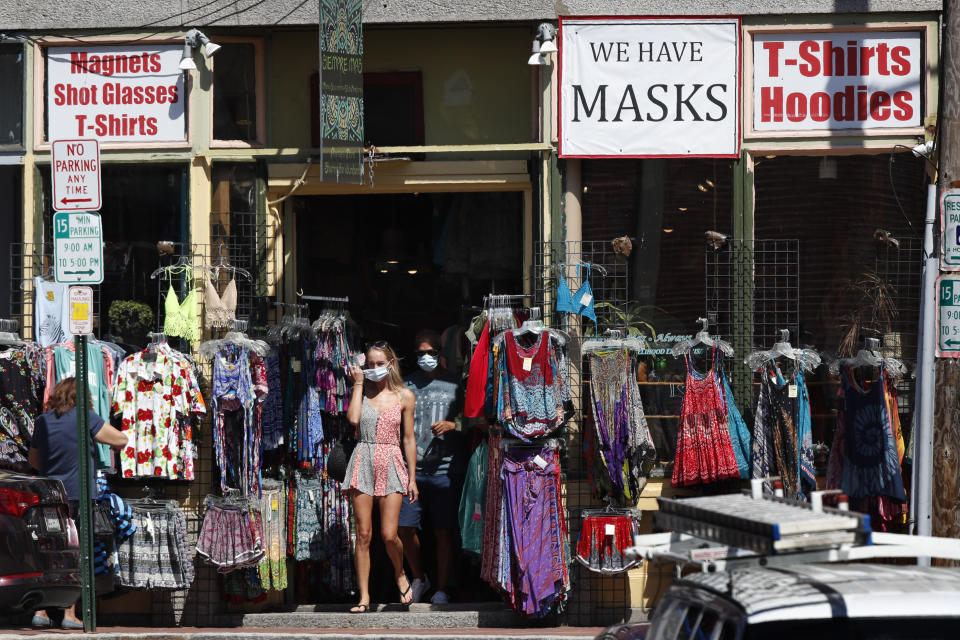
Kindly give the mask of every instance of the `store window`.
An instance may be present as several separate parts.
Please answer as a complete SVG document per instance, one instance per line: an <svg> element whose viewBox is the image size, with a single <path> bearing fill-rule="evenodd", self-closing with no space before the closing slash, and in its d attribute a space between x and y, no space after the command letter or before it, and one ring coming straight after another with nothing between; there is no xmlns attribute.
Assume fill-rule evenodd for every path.
<svg viewBox="0 0 960 640"><path fill-rule="evenodd" d="M368 72L363 74L364 110L364 139L367 144L379 146L409 146L424 145L425 139L422 71L404 72ZM319 124L319 74L313 73L310 80L311 94L311 142L314 147L320 147Z"/></svg>
<svg viewBox="0 0 960 640"><path fill-rule="evenodd" d="M715 244L724 244L731 233L733 198L733 166L731 160L697 159L648 160L581 160L583 193L581 197L584 241L577 255L575 247L567 247L567 259L603 265L608 273L590 272L597 305L597 328L586 325L585 332L624 328L648 339L640 367L640 390L660 463L667 465L673 460L685 368L683 358L674 358L669 351L678 341L697 332L697 318L705 315L707 287L707 256ZM612 249L614 238L629 238L629 257ZM709 358L702 352L698 366L709 368Z"/></svg>
<svg viewBox="0 0 960 640"><path fill-rule="evenodd" d="M15 254L12 250L11 244L20 242L22 234L21 223L22 202L21 195L22 168L18 166L0 166L0 229L4 229L4 247L5 259L0 260L0 318L10 318L12 313L11 302L12 289L16 286L12 281L14 275L11 271Z"/></svg>
<svg viewBox="0 0 960 640"><path fill-rule="evenodd" d="M262 45L260 41L232 41L228 39L218 39L223 46L217 52L213 60L213 143L241 142L252 145L264 144L262 88Z"/></svg>
<svg viewBox="0 0 960 640"><path fill-rule="evenodd" d="M23 110L23 47L19 44L0 44L0 147L7 146L20 146L22 142Z"/></svg>
<svg viewBox="0 0 960 640"><path fill-rule="evenodd" d="M95 300L99 312L95 322L95 333L132 348L142 345L147 330L154 330L162 326L162 301L171 283L181 299L189 287L181 277L170 282L161 276L150 277L158 267L174 261L184 251L188 233L186 166L176 165L103 164L102 169L102 193L103 205L100 211L104 237L104 281L98 288ZM111 321L110 308L115 303L129 309L148 309L149 322L142 326L138 323L119 325ZM52 213L48 208L45 231L48 250L52 241ZM42 171L45 200L49 202L50 192L49 171ZM141 316L138 312L125 314L127 318Z"/></svg>
<svg viewBox="0 0 960 640"><path fill-rule="evenodd" d="M755 238L778 241L789 239L797 243L798 277L794 292L783 291L783 296L797 299L794 343L815 348L827 360L855 355L870 337L878 340L884 355L907 362L911 371L916 357L921 274L923 218L926 202L924 160L908 154L886 154L838 156L765 156L755 160ZM831 443L836 425L835 409L838 380L823 367L808 377L812 408L814 442ZM912 401L911 377L901 379L899 405L905 438L909 437ZM754 335L756 345L772 345L776 335Z"/></svg>

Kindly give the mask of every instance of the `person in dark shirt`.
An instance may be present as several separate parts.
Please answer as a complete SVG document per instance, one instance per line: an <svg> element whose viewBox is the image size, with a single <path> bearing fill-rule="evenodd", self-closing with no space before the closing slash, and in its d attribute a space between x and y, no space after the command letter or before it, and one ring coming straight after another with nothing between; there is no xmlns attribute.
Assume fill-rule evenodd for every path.
<svg viewBox="0 0 960 640"><path fill-rule="evenodd" d="M69 501L71 517L76 519L80 496L78 448L78 427L76 401L77 387L75 378L69 376L55 385L47 402L45 413L39 416L36 420L29 453L29 463L43 476L58 479L63 483ZM119 451L128 443L126 434L107 424L95 412L89 411L89 425L92 439L89 453L90 486L94 488L93 470L95 466L93 442L105 444ZM65 611L61 627L65 629L82 630L84 624L76 617L75 604ZM52 623L45 610L40 610L34 613L32 624L37 627L50 627Z"/></svg>
<svg viewBox="0 0 960 640"><path fill-rule="evenodd" d="M399 519L399 533L404 545L404 554L413 575L414 602L419 602L431 586L421 565L419 531L423 512L428 515L436 540L437 581L436 591L431 599L432 604L446 604L449 600L447 590L455 553L460 499L465 476L468 453L465 440L458 424L461 420L463 401L462 389L458 377L442 368L439 361L441 338L434 330L421 330L414 340L418 369L404 378L405 383L415 396L414 428L417 451L417 476L421 500L414 503L403 501Z"/></svg>

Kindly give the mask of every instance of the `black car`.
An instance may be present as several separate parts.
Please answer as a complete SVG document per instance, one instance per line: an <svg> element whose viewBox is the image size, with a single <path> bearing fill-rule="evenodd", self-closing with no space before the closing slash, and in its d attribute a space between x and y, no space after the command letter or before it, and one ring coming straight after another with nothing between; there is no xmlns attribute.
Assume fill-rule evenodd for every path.
<svg viewBox="0 0 960 640"><path fill-rule="evenodd" d="M81 589L79 547L75 531L71 532L67 495L62 484L59 480L0 470L0 613L28 612L49 607L70 607L77 599Z"/></svg>

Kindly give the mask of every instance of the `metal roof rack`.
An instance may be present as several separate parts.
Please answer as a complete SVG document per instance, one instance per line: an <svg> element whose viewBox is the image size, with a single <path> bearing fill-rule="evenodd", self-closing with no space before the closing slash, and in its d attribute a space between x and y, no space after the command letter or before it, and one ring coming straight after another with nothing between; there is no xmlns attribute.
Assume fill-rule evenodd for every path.
<svg viewBox="0 0 960 640"><path fill-rule="evenodd" d="M960 540L877 532L871 532L869 515L821 506L823 495L836 492L813 492L810 504L763 494L761 481L755 481L752 492L682 499L658 498L660 509L654 516L654 525L669 532L635 535L634 546L626 550L626 555L632 559L672 562L710 572L745 568L886 558L912 558L931 557L960 560Z"/></svg>

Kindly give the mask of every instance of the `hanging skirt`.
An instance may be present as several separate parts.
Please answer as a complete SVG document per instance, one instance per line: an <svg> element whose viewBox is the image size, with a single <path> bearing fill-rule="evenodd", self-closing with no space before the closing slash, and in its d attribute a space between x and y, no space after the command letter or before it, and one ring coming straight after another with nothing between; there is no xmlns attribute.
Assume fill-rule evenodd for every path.
<svg viewBox="0 0 960 640"><path fill-rule="evenodd" d="M218 572L223 573L257 565L266 553L263 546L262 525L259 512L254 512L248 507L225 507L211 504L207 509L198 538L197 553L203 557L206 562L217 567Z"/></svg>

